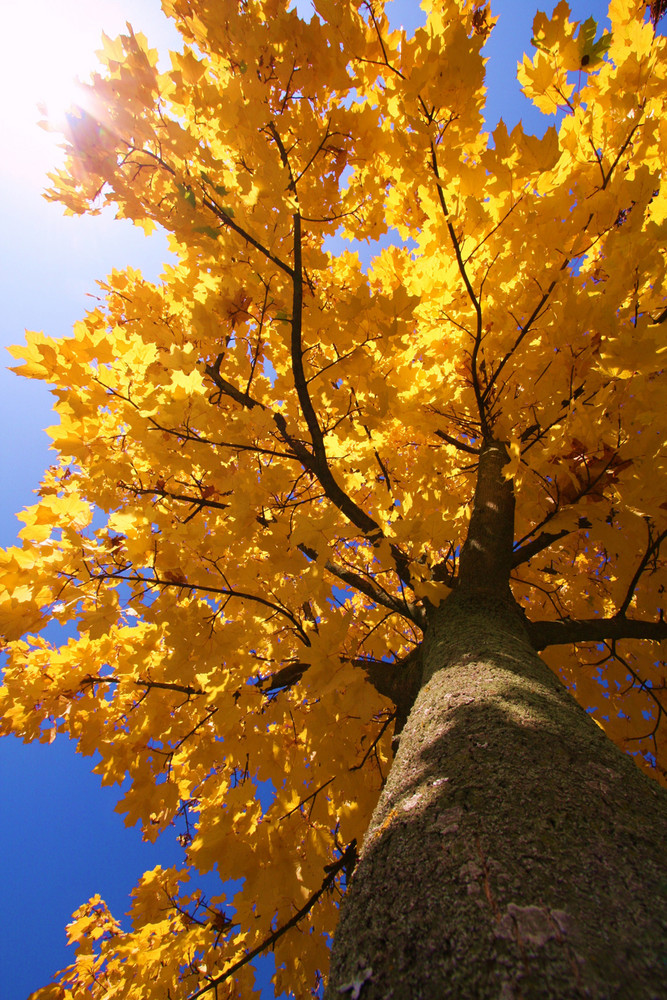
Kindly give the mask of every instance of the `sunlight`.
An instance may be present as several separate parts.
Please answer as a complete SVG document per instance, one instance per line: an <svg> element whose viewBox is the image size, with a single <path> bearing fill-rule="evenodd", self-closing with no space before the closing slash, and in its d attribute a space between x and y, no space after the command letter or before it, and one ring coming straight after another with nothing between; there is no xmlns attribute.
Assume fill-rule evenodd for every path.
<svg viewBox="0 0 667 1000"><path fill-rule="evenodd" d="M77 99L76 75L85 80L97 61L93 50L98 47L79 15L78 4L70 2L54 5L42 0L28 5L14 2L5 9L3 37L1 44L4 91L12 94L11 100L5 102L2 113L4 133L9 135L8 148L12 150L16 175L21 176L42 172L54 163L56 138L42 136L34 127L47 116L55 123Z"/></svg>
<svg viewBox="0 0 667 1000"><path fill-rule="evenodd" d="M57 129L69 107L82 101L82 90L77 81L85 84L98 64L96 53L101 47L101 36L103 31L112 38L126 31L127 7L116 0L96 0L95 5L82 0L61 0L57 5L50 0L8 0L3 6L3 31L0 40L0 80L5 97L0 114L5 146L12 164L3 167L3 176L10 172L13 182L22 183L44 182L44 175L61 161L58 132L45 132L36 126L47 118L52 129ZM134 0L131 13L133 27L138 31L147 29L152 44L162 52L178 47L178 36L173 27L160 14L160 0Z"/></svg>

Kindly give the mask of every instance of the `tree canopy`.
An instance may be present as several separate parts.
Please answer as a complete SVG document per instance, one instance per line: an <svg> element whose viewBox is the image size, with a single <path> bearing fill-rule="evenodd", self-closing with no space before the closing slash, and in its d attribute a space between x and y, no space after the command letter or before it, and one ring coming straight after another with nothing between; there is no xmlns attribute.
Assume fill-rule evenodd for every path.
<svg viewBox="0 0 667 1000"><path fill-rule="evenodd" d="M103 68L68 121L67 160L48 195L76 214L108 206L148 231L166 229L175 259L158 284L127 268L102 280L98 302L65 338L28 332L18 372L51 385L59 422L49 430L57 457L22 519L21 544L1 553L0 620L8 657L0 697L3 732L45 741L67 732L107 785L131 779L119 809L151 839L176 823L185 855L182 868L148 871L134 891L129 930L95 897L80 908L68 930L77 957L39 998L254 996L253 955L275 950L276 988L306 997L325 973L340 898L392 759L392 738L413 702L425 609L446 599L457 584L482 446L493 439L507 450L503 473L517 497L511 586L535 646L601 728L657 780L667 784L663 604L667 479L664 367L667 126L664 43L637 0L610 0L611 32L570 21L567 2L534 19L534 49L517 70L525 94L554 122L539 138L503 124L486 133L483 45L495 23L488 6L469 0L423 0L427 24L412 35L390 29L381 0L315 0L309 23L284 0L162 0L184 40L164 72L143 35L104 40ZM356 252L331 252L333 235L388 242L365 269ZM226 895L204 896L196 877L217 867L221 880L243 880ZM53 622L77 633L60 641L42 633Z"/></svg>

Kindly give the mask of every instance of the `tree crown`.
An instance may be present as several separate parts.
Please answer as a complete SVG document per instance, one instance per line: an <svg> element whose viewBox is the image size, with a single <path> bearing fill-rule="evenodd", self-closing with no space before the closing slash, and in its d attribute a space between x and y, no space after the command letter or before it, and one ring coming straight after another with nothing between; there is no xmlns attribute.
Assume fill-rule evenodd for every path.
<svg viewBox="0 0 667 1000"><path fill-rule="evenodd" d="M123 930L97 898L82 907L69 929L77 960L42 997L199 996L233 978L244 996L255 995L249 958L269 946L276 948L276 987L307 995L325 964L339 896L390 762L392 724L413 696L418 646L430 612L468 577L480 588L495 586L462 561L480 458L500 447L503 476L517 501L509 552L512 594L523 609L530 636L600 725L661 779L664 674L650 639L663 639L661 544L667 532L663 364L666 193L660 188L667 150L664 44L635 0L611 0L611 32L570 21L566 2L534 20L534 46L517 71L525 92L545 115L564 114L539 138L500 124L484 132L484 43L494 24L489 8L469 0L424 0L427 23L411 37L389 28L381 0L316 0L308 23L283 0L163 0L184 39L164 73L145 38L133 32L104 44L103 71L92 80L87 103L69 117L68 159L48 195L74 213L97 212L106 203L145 229L166 228L175 258L156 285L129 268L101 282L100 303L62 340L30 332L18 371L51 384L59 421L50 431L58 458L22 519L21 544L4 552L1 622L9 653L1 699L4 731L42 740L67 731L108 784L132 778L120 808L152 839L176 821L187 857L182 869L148 871L134 893L131 931ZM240 892L203 899L195 875L217 866L222 878L244 878ZM388 242L365 268L357 253L331 248L338 236ZM51 623L76 627L76 637L53 643L42 630Z"/></svg>

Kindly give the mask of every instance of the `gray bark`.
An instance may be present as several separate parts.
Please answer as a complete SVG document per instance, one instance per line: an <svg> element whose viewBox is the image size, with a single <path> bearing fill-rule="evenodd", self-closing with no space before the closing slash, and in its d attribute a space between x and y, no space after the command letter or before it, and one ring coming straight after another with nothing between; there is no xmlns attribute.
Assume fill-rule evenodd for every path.
<svg viewBox="0 0 667 1000"><path fill-rule="evenodd" d="M422 647L423 683L402 733L396 758L365 837L358 864L341 907L325 1000L350 997L356 1000L532 1000L578 998L593 1000L664 1000L667 996L667 876L664 845L667 833L667 794L612 744L538 656L529 638L529 625L509 591L514 503L511 486L503 480L504 448L491 441L482 450L473 512L460 563L459 586L440 608L429 611Z"/></svg>
<svg viewBox="0 0 667 1000"><path fill-rule="evenodd" d="M663 790L639 771L630 758L617 749L569 695L530 646L520 615L508 601L455 597L432 615L424 640L425 681L403 733L392 770L368 830L335 937L327 999L357 995L363 1000L399 1000L576 998L663 1000L667 995L667 880L665 867L666 799Z"/></svg>

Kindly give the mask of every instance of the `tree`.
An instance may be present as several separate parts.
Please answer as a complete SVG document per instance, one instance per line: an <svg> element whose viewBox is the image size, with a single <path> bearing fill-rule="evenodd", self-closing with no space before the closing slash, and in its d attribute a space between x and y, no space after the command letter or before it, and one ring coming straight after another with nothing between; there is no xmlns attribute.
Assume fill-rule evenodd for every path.
<svg viewBox="0 0 667 1000"><path fill-rule="evenodd" d="M570 21L566 2L534 19L535 52L518 67L523 90L543 113L563 117L540 138L500 125L484 133L484 42L494 24L488 7L468 0L424 0L428 24L410 37L389 29L381 0L316 0L309 24L280 0L163 0L185 41L166 73L140 34L104 41L104 69L68 122L67 162L49 195L77 214L109 205L147 230L165 228L176 258L157 285L131 270L115 271L101 285L99 302L63 340L30 332L19 372L51 384L60 423L49 430L58 454L24 519L20 545L3 553L2 623L8 657L1 697L3 731L42 741L67 732L107 784L132 779L120 808L150 839L177 823L186 857L182 868L147 872L133 894L131 929L123 929L98 897L81 906L68 930L77 958L39 998L256 996L251 959L270 948L276 953L276 988L302 997L321 987L342 894L354 872L334 945L327 997L656 997L664 994L665 674L656 644L667 637L663 608L667 475L663 368L667 195L660 184L667 156L665 46L637 0L611 0L611 33ZM338 232L367 241L394 235L365 272L356 253L331 253L327 240ZM205 898L196 878L216 867L223 880L244 880L240 889ZM55 623L77 634L55 642L41 633Z"/></svg>

